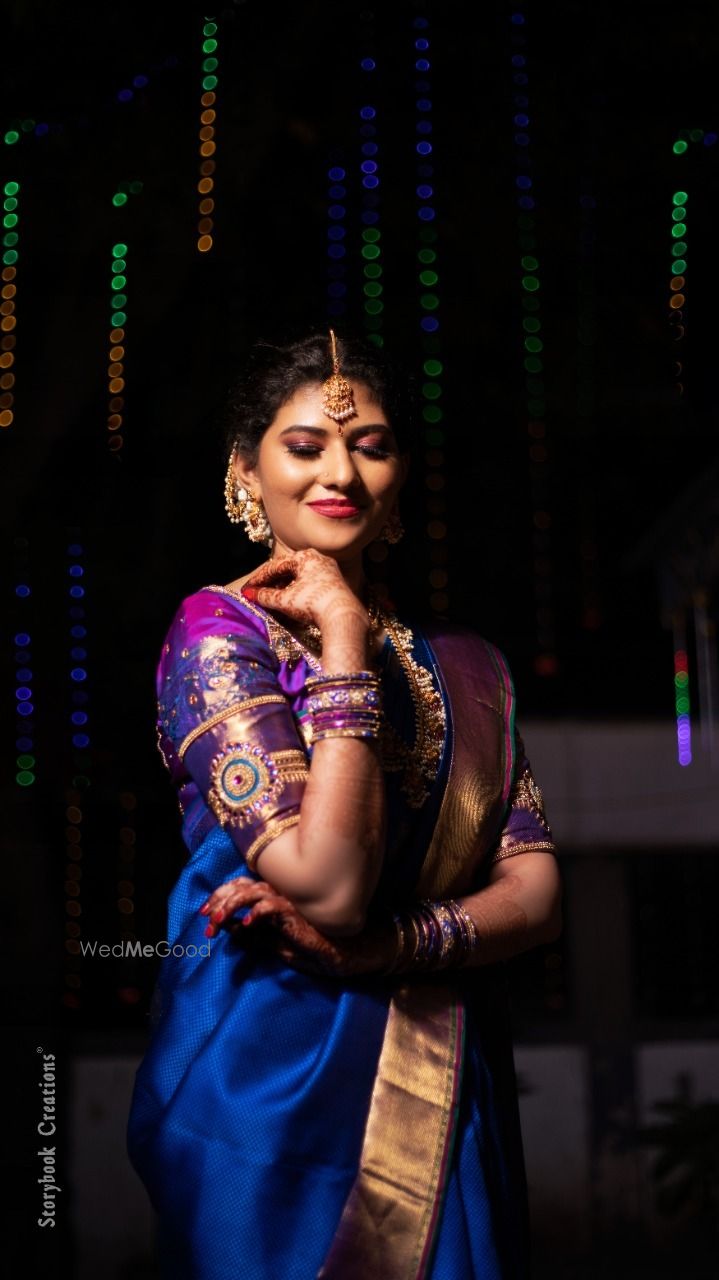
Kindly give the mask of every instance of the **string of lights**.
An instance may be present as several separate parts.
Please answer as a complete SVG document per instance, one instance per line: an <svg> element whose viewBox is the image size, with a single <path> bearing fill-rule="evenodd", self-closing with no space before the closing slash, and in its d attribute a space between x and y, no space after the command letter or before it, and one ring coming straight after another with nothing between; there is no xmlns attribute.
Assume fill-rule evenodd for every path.
<svg viewBox="0 0 719 1280"><path fill-rule="evenodd" d="M19 579L14 588L17 605L18 629L14 636L16 737L15 741L16 757L15 783L24 791L36 782L36 763L34 730L35 698L33 690L34 676L32 665L32 640L35 629L33 615L33 600L30 582L29 543L25 537L18 537L14 541L16 575Z"/></svg>
<svg viewBox="0 0 719 1280"><path fill-rule="evenodd" d="M430 56L430 25L426 16L417 16L413 22L413 42L415 110L416 236L416 277L419 318L419 335L422 364L421 413L424 424L427 534L430 541L429 606L435 614L444 614L449 607L448 536L446 489L444 411L442 400L444 365L441 356L439 275L438 270L438 234L434 224L436 217L435 192L435 163L433 133L432 64Z"/></svg>
<svg viewBox="0 0 719 1280"><path fill-rule="evenodd" d="M597 497L592 471L594 463L594 443L596 436L596 334L597 326L596 303L596 201L590 181L585 175L581 181L579 201L580 223L578 243L577 298L577 434L583 445L585 483L578 485L578 513L580 529L579 547L581 592L581 626L588 631L594 631L601 625L602 615L598 568ZM586 168L591 171L595 165L587 163Z"/></svg>
<svg viewBox="0 0 719 1280"><path fill-rule="evenodd" d="M109 434L107 439L108 447L118 460L124 444L124 438L121 429L123 425L125 402L125 349L127 314L127 265L128 245L122 241L112 246L110 281L110 320L107 374L108 378L108 408L107 427Z"/></svg>
<svg viewBox="0 0 719 1280"><path fill-rule="evenodd" d="M375 101L367 100L374 97L374 80L377 67L376 58L364 55L360 62L360 70L369 81L363 93L363 102L359 110L361 206L361 255L363 262L363 322L370 341L380 348L384 343L382 332L384 307L382 278L383 274L380 216L380 193L378 129L378 109ZM371 32L368 15L364 36L365 43L369 43Z"/></svg>
<svg viewBox="0 0 719 1280"><path fill-rule="evenodd" d="M346 229L347 208L344 202L347 194L345 168L337 160L342 157L335 155L327 174L328 185L327 192L328 201L327 208L327 314L331 319L345 315L347 302Z"/></svg>
<svg viewBox="0 0 719 1280"><path fill-rule="evenodd" d="M515 187L516 193L522 316L522 361L524 372L524 394L529 444L530 495L532 506L532 539L536 620L537 655L534 664L535 672L542 677L554 676L558 669L556 649L556 618L554 601L551 494L548 473L549 451L546 420L546 399L540 294L541 272L537 246L536 217L537 196L532 170L531 145L531 117L529 113L529 84L525 10L513 7L510 17L512 31L513 131L516 167Z"/></svg>
<svg viewBox="0 0 719 1280"><path fill-rule="evenodd" d="M677 757L680 766L686 766L692 763L692 740L690 706L688 657L681 623L677 620L675 624L674 677L674 696L677 738Z"/></svg>
<svg viewBox="0 0 719 1280"><path fill-rule="evenodd" d="M19 207L20 185L15 179L4 183L2 255L2 283L0 309L0 392L0 428L6 428L12 425L15 415L15 355L17 318L15 314L17 289L16 278L19 253Z"/></svg>
<svg viewBox="0 0 719 1280"><path fill-rule="evenodd" d="M199 141L200 166L197 188L199 194L196 248L201 253L206 253L212 249L214 241L214 221L213 214L215 209L214 188L215 159L216 145L215 139L217 72L219 61L217 54L218 46L218 23L213 19L205 18L202 30L202 85Z"/></svg>
<svg viewBox="0 0 719 1280"><path fill-rule="evenodd" d="M81 990L82 986L81 965L82 910L81 893L83 846L82 826L85 815L83 805L83 792L89 785L89 778L84 771L88 764L91 742L88 729L89 715L89 695L85 686L88 677L84 550L80 542L71 542L67 548L70 604L68 608L69 631L68 649L70 688L69 741L72 774L69 784L65 789L65 821L66 858L64 887L65 895L65 963L63 1003L69 1009L78 1010L82 1003Z"/></svg>

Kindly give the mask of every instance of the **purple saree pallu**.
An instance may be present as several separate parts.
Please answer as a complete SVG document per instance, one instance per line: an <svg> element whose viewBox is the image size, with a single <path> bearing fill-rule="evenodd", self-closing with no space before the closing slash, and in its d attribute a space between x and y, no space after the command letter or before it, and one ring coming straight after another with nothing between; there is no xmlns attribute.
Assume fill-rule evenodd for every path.
<svg viewBox="0 0 719 1280"><path fill-rule="evenodd" d="M478 970L427 978L321 978L304 974L222 931L208 946L199 909L215 886L249 872L245 860L297 820L312 747L304 681L322 667L271 615L226 588L210 587L185 599L167 635L158 670L158 743L178 793L189 858L170 896L167 938L177 952L162 962L153 1005L153 1032L136 1079L128 1131L129 1154L157 1210L163 1275L170 1280L312 1280L319 1276L344 1280L522 1280L527 1275L525 1198L514 1082L501 972ZM416 732L415 694L419 677L441 734L433 769L419 779L396 749L387 754L388 843L376 900L386 906L403 906L418 897L450 897L482 886L492 859L552 845L515 729L512 682L500 653L469 630L421 631L395 619L379 661L385 712L393 742L412 747Z"/></svg>

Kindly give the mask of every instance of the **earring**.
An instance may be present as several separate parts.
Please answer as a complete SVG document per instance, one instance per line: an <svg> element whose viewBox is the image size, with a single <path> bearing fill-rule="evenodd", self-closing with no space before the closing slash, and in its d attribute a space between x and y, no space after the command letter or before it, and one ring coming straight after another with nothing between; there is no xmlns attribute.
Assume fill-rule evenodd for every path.
<svg viewBox="0 0 719 1280"><path fill-rule="evenodd" d="M235 454L233 450L229 459L224 488L226 512L231 523L236 524L243 523L248 537L252 542L262 542L271 546L273 539L273 534L261 500L256 499L252 493L235 482L233 467Z"/></svg>
<svg viewBox="0 0 719 1280"><path fill-rule="evenodd" d="M380 540L384 540L391 544L397 543L403 536L405 531L400 518L398 507L395 506L387 522L382 528L378 536Z"/></svg>

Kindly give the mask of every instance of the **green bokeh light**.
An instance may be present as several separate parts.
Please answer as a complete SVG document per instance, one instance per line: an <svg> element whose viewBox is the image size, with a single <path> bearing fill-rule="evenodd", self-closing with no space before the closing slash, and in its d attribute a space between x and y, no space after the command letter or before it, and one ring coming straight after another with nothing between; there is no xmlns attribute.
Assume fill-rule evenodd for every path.
<svg viewBox="0 0 719 1280"><path fill-rule="evenodd" d="M537 270L539 263L535 257L527 255L523 257L521 261L522 267L527 271L533 271Z"/></svg>
<svg viewBox="0 0 719 1280"><path fill-rule="evenodd" d="M529 333L537 333L541 328L541 321L535 317L525 317L522 322L524 330Z"/></svg>
<svg viewBox="0 0 719 1280"><path fill-rule="evenodd" d="M544 346L542 339L533 337L529 337L525 339L524 345L527 350L532 353L536 353L542 351Z"/></svg>
<svg viewBox="0 0 719 1280"><path fill-rule="evenodd" d="M4 140L7 145L11 145L16 144L20 137L20 134L15 130L8 130L4 136Z"/></svg>
<svg viewBox="0 0 719 1280"><path fill-rule="evenodd" d="M673 275L681 275L686 271L687 263L685 259L679 258L672 265L671 271Z"/></svg>
<svg viewBox="0 0 719 1280"><path fill-rule="evenodd" d="M368 297L379 297L383 291L383 287L380 283L374 282L368 282L363 287L364 294Z"/></svg>
<svg viewBox="0 0 719 1280"><path fill-rule="evenodd" d="M19 183L15 181L9 181L5 183L4 190L4 194L10 196L16 195L19 191L20 187Z"/></svg>
<svg viewBox="0 0 719 1280"><path fill-rule="evenodd" d="M673 145L673 153L677 155L685 153L688 149L688 142L681 140L677 140Z"/></svg>
<svg viewBox="0 0 719 1280"><path fill-rule="evenodd" d="M436 262L437 255L435 250L425 248L418 251L418 260L424 264L430 264Z"/></svg>
<svg viewBox="0 0 719 1280"><path fill-rule="evenodd" d="M381 232L376 228L368 228L362 231L362 236L363 240L368 243L374 243L380 240L381 236Z"/></svg>
<svg viewBox="0 0 719 1280"><path fill-rule="evenodd" d="M204 90L211 91L215 89L218 83L218 77L213 75L206 75L202 81L202 86Z"/></svg>
<svg viewBox="0 0 719 1280"><path fill-rule="evenodd" d="M384 309L384 303L378 300L375 300L365 303L365 311L370 315L375 316L380 314Z"/></svg>
<svg viewBox="0 0 719 1280"><path fill-rule="evenodd" d="M17 773L16 778L17 783L21 786L28 786L35 782L35 774L27 770L22 770Z"/></svg>
<svg viewBox="0 0 719 1280"><path fill-rule="evenodd" d="M113 258L124 258L128 251L128 247L126 243L118 242L112 247L112 254Z"/></svg>
<svg viewBox="0 0 719 1280"><path fill-rule="evenodd" d="M111 290L120 291L126 286L127 280L125 275L120 274L111 279Z"/></svg>
<svg viewBox="0 0 719 1280"><path fill-rule="evenodd" d="M380 250L378 246L371 244L367 244L362 249L362 256L366 259L370 260L378 258L380 255Z"/></svg>
<svg viewBox="0 0 719 1280"><path fill-rule="evenodd" d="M377 279L381 277L383 273L383 267L378 263L367 263L363 269L364 276L369 279Z"/></svg>
<svg viewBox="0 0 719 1280"><path fill-rule="evenodd" d="M679 238L685 235L687 228L686 224L682 222L678 222L672 227L671 231L672 237Z"/></svg>
<svg viewBox="0 0 719 1280"><path fill-rule="evenodd" d="M422 393L425 399L434 400L439 399L442 393L442 387L436 382L430 381L424 383L422 387Z"/></svg>
<svg viewBox="0 0 719 1280"><path fill-rule="evenodd" d="M18 220L18 215L11 213L7 213L3 218L3 225L9 228L13 227L17 224Z"/></svg>
<svg viewBox="0 0 719 1280"><path fill-rule="evenodd" d="M442 420L443 416L443 410L437 405L431 404L423 407L422 412L423 419L427 422L436 423Z"/></svg>
<svg viewBox="0 0 719 1280"><path fill-rule="evenodd" d="M128 195L124 192L116 192L112 199L112 202L115 207L120 207L125 205L128 201Z"/></svg>
<svg viewBox="0 0 719 1280"><path fill-rule="evenodd" d="M218 43L216 39L212 38L208 38L203 42L202 49L204 53L211 54L217 49Z"/></svg>
<svg viewBox="0 0 719 1280"><path fill-rule="evenodd" d="M425 286L430 287L436 285L439 279L437 272L430 270L425 270L420 273L419 278L420 282Z"/></svg>
<svg viewBox="0 0 719 1280"><path fill-rule="evenodd" d="M426 374L430 377L438 377L443 371L443 365L441 361L436 359L429 359L424 362L423 369Z"/></svg>
<svg viewBox="0 0 719 1280"><path fill-rule="evenodd" d="M425 293L421 295L420 301L422 308L425 310L431 311L437 309L439 305L439 299L436 294L430 293Z"/></svg>
<svg viewBox="0 0 719 1280"><path fill-rule="evenodd" d="M685 205L688 201L688 193L684 191L678 191L673 194L672 201L674 205Z"/></svg>
<svg viewBox="0 0 719 1280"><path fill-rule="evenodd" d="M124 326L127 318L126 312L118 310L112 317L112 319L114 326L119 327Z"/></svg>
<svg viewBox="0 0 719 1280"><path fill-rule="evenodd" d="M522 287L529 292L536 292L540 287L540 283L538 278L533 275L527 275L522 278Z"/></svg>

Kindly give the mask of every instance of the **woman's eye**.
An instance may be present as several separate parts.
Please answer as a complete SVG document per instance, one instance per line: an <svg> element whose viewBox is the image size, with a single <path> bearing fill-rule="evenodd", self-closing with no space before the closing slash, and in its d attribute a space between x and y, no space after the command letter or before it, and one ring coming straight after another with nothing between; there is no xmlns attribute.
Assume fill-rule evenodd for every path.
<svg viewBox="0 0 719 1280"><path fill-rule="evenodd" d="M373 446L368 445L364 446L357 446L357 451L368 456L378 458L387 458L389 455L389 451L379 446Z"/></svg>
<svg viewBox="0 0 719 1280"><path fill-rule="evenodd" d="M308 457L316 455L320 451L318 446L309 444L305 445L287 445L287 451L291 454L302 457Z"/></svg>

